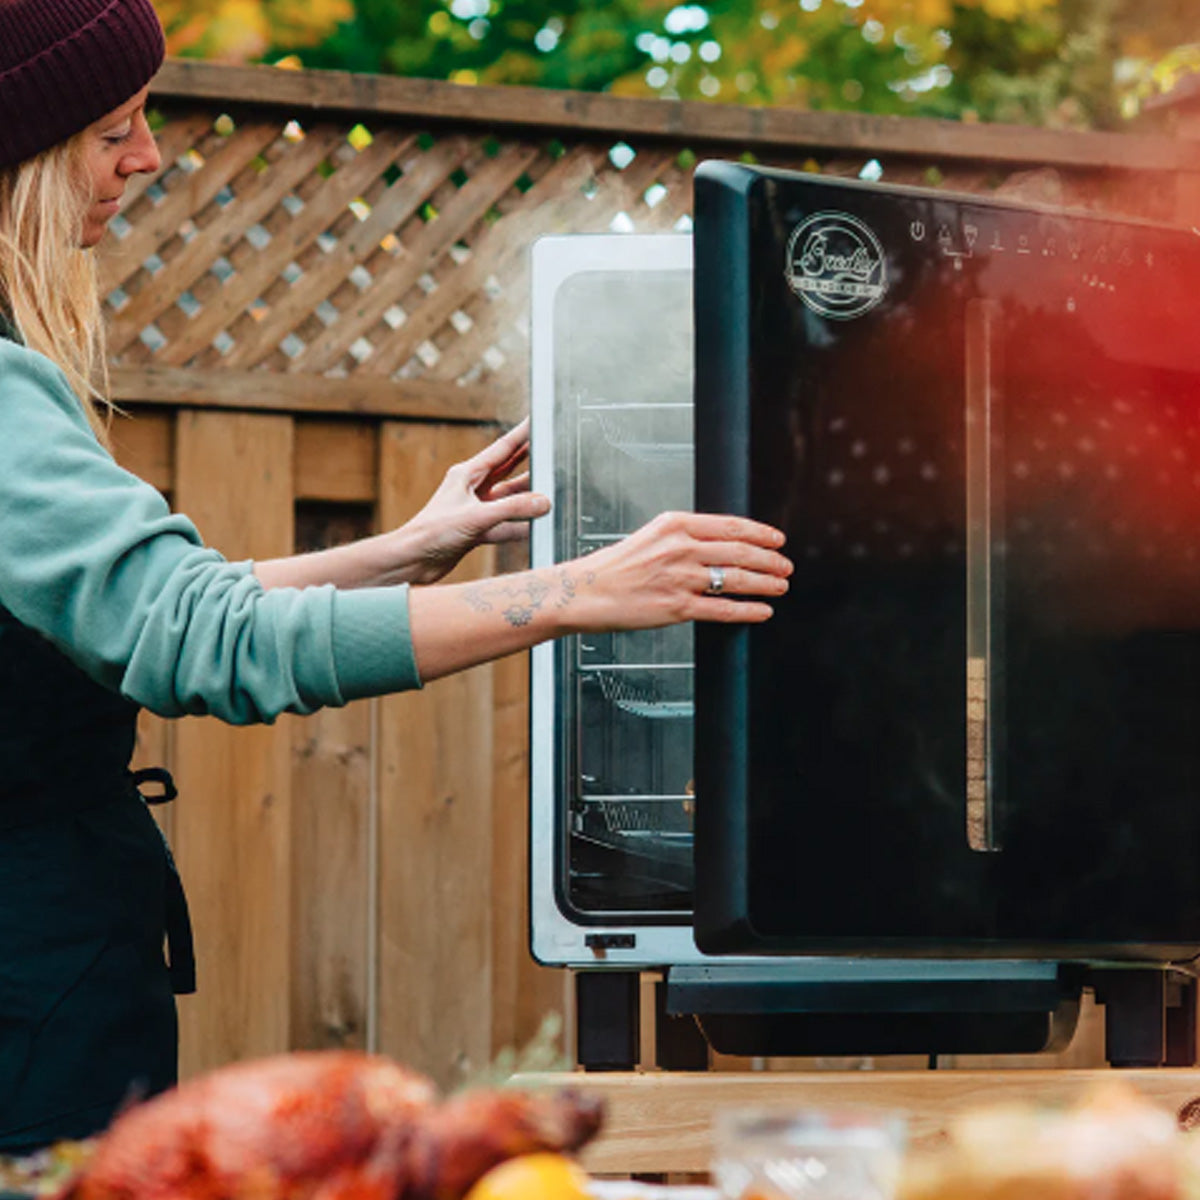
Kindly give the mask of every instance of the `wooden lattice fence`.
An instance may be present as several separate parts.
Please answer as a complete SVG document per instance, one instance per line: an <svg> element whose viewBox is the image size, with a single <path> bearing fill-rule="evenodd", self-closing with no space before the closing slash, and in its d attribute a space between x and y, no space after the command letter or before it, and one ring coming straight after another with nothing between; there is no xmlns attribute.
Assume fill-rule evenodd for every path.
<svg viewBox="0 0 1200 1200"><path fill-rule="evenodd" d="M287 376L294 401L306 407L469 418L509 415L522 409L526 366L527 256L532 240L547 232L656 231L689 227L691 167L699 157L749 155L771 165L857 175L873 159L885 179L973 191L1002 187L1014 171L1042 168L1038 191L1074 203L1170 219L1178 206L1175 175L1198 164L1189 144L1176 140L1018 130L611 100L514 90L515 99L490 90L253 69L171 64L156 85L165 169L134 186L103 268L120 394L132 400L199 386L194 373L221 369L218 397L246 404L251 371Z"/></svg>
<svg viewBox="0 0 1200 1200"><path fill-rule="evenodd" d="M493 89L326 74L170 62L153 87L164 166L156 177L136 181L99 263L109 319L114 396L136 415L116 427L118 454L197 520L208 539L232 557L270 557L400 522L420 505L446 468L527 409L529 245L542 233L688 229L692 167L699 158L751 156L762 163L853 175L872 162L885 178L976 191L1017 185L1042 197L1166 219L1190 218L1200 157L1194 143L1157 136L1086 135ZM403 1057L452 1085L485 1066L501 1048L528 1041L546 1011L569 1014L563 978L529 962L524 936L525 666L519 659L439 683L423 692L257 730L226 731L212 722L145 723L143 755L174 766L185 798L168 823L191 892L200 938L201 997L184 1006L185 1069L300 1045L370 1045ZM489 550L469 570L494 570L497 556Z"/></svg>

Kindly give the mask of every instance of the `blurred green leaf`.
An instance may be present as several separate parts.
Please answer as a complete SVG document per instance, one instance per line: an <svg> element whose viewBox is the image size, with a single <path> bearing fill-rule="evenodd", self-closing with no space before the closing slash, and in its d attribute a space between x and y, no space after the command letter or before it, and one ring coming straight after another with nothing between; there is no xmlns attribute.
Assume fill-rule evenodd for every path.
<svg viewBox="0 0 1200 1200"><path fill-rule="evenodd" d="M269 62L490 84L511 84L664 98L1076 127L1113 127L1137 111L1140 104L1200 69L1200 45L1194 0L802 0L708 0L704 4L663 0L285 0L155 0L176 52L251 58Z"/></svg>

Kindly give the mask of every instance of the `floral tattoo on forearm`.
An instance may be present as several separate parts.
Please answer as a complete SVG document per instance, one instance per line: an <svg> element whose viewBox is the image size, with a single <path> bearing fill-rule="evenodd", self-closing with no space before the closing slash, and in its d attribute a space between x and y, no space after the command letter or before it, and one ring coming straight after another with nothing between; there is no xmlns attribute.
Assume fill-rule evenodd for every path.
<svg viewBox="0 0 1200 1200"><path fill-rule="evenodd" d="M476 612L491 612L499 610L504 620L513 627L522 627L531 623L537 611L550 601L558 608L565 608L576 598L579 584L568 570L558 570L553 585L540 575L532 575L509 581L502 579L482 582L471 586L465 592L466 603ZM590 584L594 579L594 572L585 572L583 579Z"/></svg>

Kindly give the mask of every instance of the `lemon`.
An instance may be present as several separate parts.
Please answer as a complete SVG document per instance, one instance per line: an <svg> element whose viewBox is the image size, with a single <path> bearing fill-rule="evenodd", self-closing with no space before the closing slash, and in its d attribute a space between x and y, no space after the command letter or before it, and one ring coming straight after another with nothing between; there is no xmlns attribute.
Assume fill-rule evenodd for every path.
<svg viewBox="0 0 1200 1200"><path fill-rule="evenodd" d="M464 1200L588 1200L588 1176L575 1161L561 1154L550 1152L537 1152L511 1158L488 1171L470 1189Z"/></svg>

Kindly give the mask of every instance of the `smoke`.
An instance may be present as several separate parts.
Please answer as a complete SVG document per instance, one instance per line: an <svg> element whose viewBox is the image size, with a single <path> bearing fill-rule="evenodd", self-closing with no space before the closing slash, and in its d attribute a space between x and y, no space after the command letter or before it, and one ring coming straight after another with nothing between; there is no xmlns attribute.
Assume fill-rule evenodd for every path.
<svg viewBox="0 0 1200 1200"><path fill-rule="evenodd" d="M690 271L617 271L580 274L565 282L556 299L554 336L557 446L561 473L555 489L576 498L579 536L585 540L627 534L663 510L693 507L692 424L693 339Z"/></svg>

